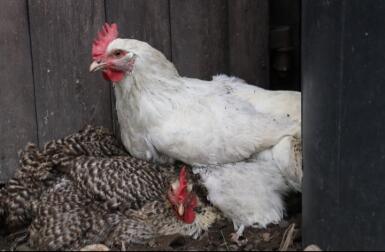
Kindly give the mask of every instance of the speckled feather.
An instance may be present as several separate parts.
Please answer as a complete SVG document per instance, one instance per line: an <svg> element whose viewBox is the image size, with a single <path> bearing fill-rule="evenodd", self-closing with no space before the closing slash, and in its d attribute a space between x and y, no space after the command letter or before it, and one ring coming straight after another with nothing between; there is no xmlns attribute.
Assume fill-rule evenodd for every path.
<svg viewBox="0 0 385 252"><path fill-rule="evenodd" d="M128 156L110 132L102 128L90 127L62 139L50 141L40 150L30 143L20 155L20 166L14 178L0 191L1 203L0 212L2 221L8 227L27 227L32 222L29 228L29 242L32 247L42 250L60 250L79 249L85 245L102 242L118 249L134 243L142 243L162 234L181 234L196 237L210 226L219 216L213 208L202 205L200 214L198 213L195 222L189 225L176 218L175 213L166 198L168 188L177 177L173 166L160 166Z"/></svg>
<svg viewBox="0 0 385 252"><path fill-rule="evenodd" d="M36 216L29 229L30 236L29 241L31 247L41 250L62 250L79 249L85 245L98 241L108 234L110 230L119 220L118 214L114 213L110 213L102 208L91 198L87 197L79 192L71 181L63 177L60 182L45 193L41 199L34 207L36 212Z"/></svg>
<svg viewBox="0 0 385 252"><path fill-rule="evenodd" d="M63 176L62 181L46 192L46 194L35 207L36 217L30 228L30 243L32 247L44 250L73 249L78 249L86 245L94 243L103 243L110 247L120 249L135 243L143 243L160 235L178 234L187 235L197 238L203 232L220 216L212 207L201 205L201 210L192 224L187 224L177 219L174 210L165 197L169 186L178 177L166 167L162 168L145 162L142 167L136 166L144 162L133 158L120 156L108 158L82 157L75 160L67 178Z"/></svg>
<svg viewBox="0 0 385 252"><path fill-rule="evenodd" d="M60 170L67 170L70 178L76 185L87 197L96 199L102 202L106 202L109 207L115 208L121 206L128 208L137 209L143 206L145 202L161 198L166 192L169 187L171 180L176 179L173 166L160 166L141 160L127 156L117 156L108 158L98 157L79 157L68 163Z"/></svg>
<svg viewBox="0 0 385 252"><path fill-rule="evenodd" d="M206 231L217 220L221 217L220 213L215 209L200 202L198 206L199 212L197 213L195 221L191 224L186 224L175 218L175 214L171 209L170 204L165 200L156 200L158 201L149 202L139 210L134 211L130 210L125 212L125 216L129 218L124 218L108 236L105 242L106 245L112 248L118 248L127 247L133 244L142 244L147 242L151 239L155 239L157 236L178 234L192 237L196 239Z"/></svg>
<svg viewBox="0 0 385 252"><path fill-rule="evenodd" d="M5 186L0 191L0 223L10 232L29 224L32 219L31 202L38 200L43 192L55 185L62 175L55 169L64 162L67 162L79 156L95 156L106 157L116 155L124 155L126 153L119 143L107 129L100 127L94 127L88 126L76 133L61 139L48 142L41 150L34 144L28 144L20 154L19 168L15 171L15 176L7 182Z"/></svg>

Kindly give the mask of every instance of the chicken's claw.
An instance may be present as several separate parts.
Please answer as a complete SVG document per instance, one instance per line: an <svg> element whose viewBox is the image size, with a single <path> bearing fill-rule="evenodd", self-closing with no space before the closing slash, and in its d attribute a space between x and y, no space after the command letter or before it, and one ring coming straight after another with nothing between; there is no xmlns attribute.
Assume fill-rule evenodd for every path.
<svg viewBox="0 0 385 252"><path fill-rule="evenodd" d="M242 236L240 236L236 233L231 233L230 236L230 240L235 243L240 247L244 246L248 243L248 239Z"/></svg>

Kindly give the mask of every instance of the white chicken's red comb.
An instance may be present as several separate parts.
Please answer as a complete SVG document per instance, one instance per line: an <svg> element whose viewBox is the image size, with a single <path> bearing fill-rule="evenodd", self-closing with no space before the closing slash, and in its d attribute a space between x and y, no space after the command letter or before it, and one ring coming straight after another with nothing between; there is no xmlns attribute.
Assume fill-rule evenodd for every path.
<svg viewBox="0 0 385 252"><path fill-rule="evenodd" d="M107 23L105 23L102 28L99 32L97 37L94 41L92 45L92 56L94 60L97 60L101 58L105 53L108 46L111 41L115 40L118 36L118 29L116 24L114 23L110 25Z"/></svg>

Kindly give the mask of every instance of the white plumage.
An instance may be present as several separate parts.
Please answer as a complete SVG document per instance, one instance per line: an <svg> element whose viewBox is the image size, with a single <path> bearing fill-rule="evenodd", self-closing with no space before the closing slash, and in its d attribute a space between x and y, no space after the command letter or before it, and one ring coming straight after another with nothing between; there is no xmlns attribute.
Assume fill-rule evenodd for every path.
<svg viewBox="0 0 385 252"><path fill-rule="evenodd" d="M269 223L277 223L282 219L284 212L284 205L282 197L289 189L300 191L302 172L301 166L302 162L300 144L298 138L287 136L282 139L279 143L272 148L264 151L254 158L247 161L228 164L194 167L194 173L200 173L204 185L208 191L208 199L215 205L219 207L224 214L233 221L235 230L239 231L234 239L238 239L242 234L245 227L249 226L265 228Z"/></svg>
<svg viewBox="0 0 385 252"><path fill-rule="evenodd" d="M301 96L299 92L287 91L271 91L247 84L241 79L224 75L215 76L212 81L207 81L180 76L172 63L165 58L163 54L146 43L131 39L114 39L108 45L105 56L91 65L91 69L107 69L105 73L112 75L117 71L124 74L118 75L118 80L113 76L116 99L116 105L123 144L134 157L161 162L169 162L179 160L194 166L200 166L195 171L201 173L203 180L209 191L211 201L229 216L237 227L259 223L260 227L272 222L277 222L282 218L283 208L281 197L290 187L300 188L301 175L293 164L292 139L301 137Z"/></svg>
<svg viewBox="0 0 385 252"><path fill-rule="evenodd" d="M157 161L169 160L163 156L183 161L189 164L218 164L241 161L259 152L276 144L285 135L300 135L300 93L290 91L270 91L254 86L245 84L242 80L222 76L215 78L211 81L180 77L172 64L160 52L143 42L132 40L115 39L108 47L108 51L113 51L117 49L133 52L136 58L132 73L125 76L122 80L114 85L117 100L116 107L124 144L131 154L142 159L153 159Z"/></svg>

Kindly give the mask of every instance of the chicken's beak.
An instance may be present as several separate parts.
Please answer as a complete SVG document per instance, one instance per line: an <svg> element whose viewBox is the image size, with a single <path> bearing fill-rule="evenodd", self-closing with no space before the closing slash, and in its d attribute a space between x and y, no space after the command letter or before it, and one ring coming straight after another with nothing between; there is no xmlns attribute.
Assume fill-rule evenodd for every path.
<svg viewBox="0 0 385 252"><path fill-rule="evenodd" d="M178 214L181 216L183 216L184 212L184 207L182 203L180 206L179 204L178 210Z"/></svg>
<svg viewBox="0 0 385 252"><path fill-rule="evenodd" d="M99 61L93 61L91 65L90 66L89 70L90 72L94 72L105 68L107 64L105 62Z"/></svg>

